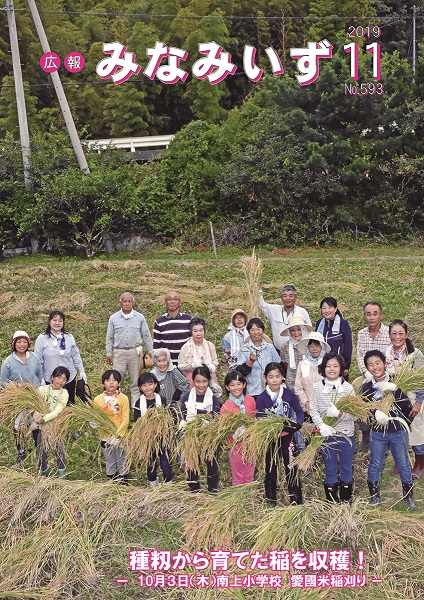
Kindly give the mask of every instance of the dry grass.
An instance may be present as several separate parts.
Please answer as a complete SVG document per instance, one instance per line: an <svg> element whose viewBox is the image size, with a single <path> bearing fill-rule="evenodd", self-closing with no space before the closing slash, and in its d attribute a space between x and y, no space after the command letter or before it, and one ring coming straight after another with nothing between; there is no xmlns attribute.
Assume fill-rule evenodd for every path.
<svg viewBox="0 0 424 600"><path fill-rule="evenodd" d="M147 410L145 415L137 420L124 443L127 459L129 464L134 464L141 463L145 468L149 465L153 457L158 456L159 452L165 450L170 455L174 455L176 448L176 429L173 411L166 407L157 408L157 406Z"/></svg>
<svg viewBox="0 0 424 600"><path fill-rule="evenodd" d="M250 318L259 316L259 292L261 285L263 265L261 260L257 258L254 247L251 256L243 256L240 260L240 264L244 279L244 288L246 291L249 310L248 311Z"/></svg>

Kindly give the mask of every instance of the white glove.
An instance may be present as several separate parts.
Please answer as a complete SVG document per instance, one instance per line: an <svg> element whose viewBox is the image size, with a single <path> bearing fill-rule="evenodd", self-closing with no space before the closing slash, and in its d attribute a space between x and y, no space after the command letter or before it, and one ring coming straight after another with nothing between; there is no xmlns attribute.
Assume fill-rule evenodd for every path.
<svg viewBox="0 0 424 600"><path fill-rule="evenodd" d="M44 419L42 414L41 416L40 412L34 411L32 415L33 420L38 424L42 423Z"/></svg>
<svg viewBox="0 0 424 600"><path fill-rule="evenodd" d="M322 423L319 427L320 434L324 437L327 437L332 435L336 433L334 429L330 426L324 423Z"/></svg>
<svg viewBox="0 0 424 600"><path fill-rule="evenodd" d="M88 383L88 380L85 372L84 371L80 371L80 379L84 380L85 383Z"/></svg>
<svg viewBox="0 0 424 600"><path fill-rule="evenodd" d="M120 442L121 441L119 437L113 436L111 436L107 443L109 447L116 447Z"/></svg>
<svg viewBox="0 0 424 600"><path fill-rule="evenodd" d="M143 348L142 346L138 346L134 349L136 349L136 352L138 356L141 356Z"/></svg>
<svg viewBox="0 0 424 600"><path fill-rule="evenodd" d="M407 392L407 394L406 394L408 398L411 402L411 403L415 403L416 399L417 396L415 392Z"/></svg>
<svg viewBox="0 0 424 600"><path fill-rule="evenodd" d="M377 384L378 390L379 388L382 392L391 391L395 391L397 388L396 384L395 384L391 382L378 382Z"/></svg>
<svg viewBox="0 0 424 600"><path fill-rule="evenodd" d="M94 429L97 429L98 427L98 426L94 421L90 421L89 424L90 427Z"/></svg>
<svg viewBox="0 0 424 600"><path fill-rule="evenodd" d="M205 419L201 419L202 423L201 427L203 428L204 427L208 426L210 422L209 420Z"/></svg>
<svg viewBox="0 0 424 600"><path fill-rule="evenodd" d="M192 364L193 364L193 369L196 368L203 366L203 364L201 360L195 359L197 360L194 360Z"/></svg>
<svg viewBox="0 0 424 600"><path fill-rule="evenodd" d="M382 426L387 426L389 422L389 417L383 412L379 410L376 410L375 413L375 418L378 424Z"/></svg>
<svg viewBox="0 0 424 600"><path fill-rule="evenodd" d="M233 435L233 439L234 441L238 438L242 436L246 430L246 428L242 426L239 426L235 431Z"/></svg>
<svg viewBox="0 0 424 600"><path fill-rule="evenodd" d="M340 415L340 411L334 403L330 403L326 411L326 416L331 417L339 417Z"/></svg>
<svg viewBox="0 0 424 600"><path fill-rule="evenodd" d="M363 374L364 378L365 378L366 382L368 382L372 381L373 376L372 375L368 370L365 370Z"/></svg>
<svg viewBox="0 0 424 600"><path fill-rule="evenodd" d="M215 373L216 369L216 368L214 364L208 364L205 366L207 366L211 374Z"/></svg>
<svg viewBox="0 0 424 600"><path fill-rule="evenodd" d="M187 421L183 419L182 419L179 424L178 429L178 431L180 431L186 427L187 423Z"/></svg>

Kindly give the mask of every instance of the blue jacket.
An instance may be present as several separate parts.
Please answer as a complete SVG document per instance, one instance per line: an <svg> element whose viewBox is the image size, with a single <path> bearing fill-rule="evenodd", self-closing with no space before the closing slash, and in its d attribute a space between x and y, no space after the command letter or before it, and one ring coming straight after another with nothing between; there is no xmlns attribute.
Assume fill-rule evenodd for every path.
<svg viewBox="0 0 424 600"><path fill-rule="evenodd" d="M330 346L332 351L338 353L344 358L346 365L346 369L350 369L351 363L353 346L352 341L352 334L350 326L347 320L341 317L340 318L340 331L337 333L333 333L334 319L330 320L325 320L323 332L322 332L325 340ZM325 319L323 317L317 321L315 330L318 331L319 324Z"/></svg>

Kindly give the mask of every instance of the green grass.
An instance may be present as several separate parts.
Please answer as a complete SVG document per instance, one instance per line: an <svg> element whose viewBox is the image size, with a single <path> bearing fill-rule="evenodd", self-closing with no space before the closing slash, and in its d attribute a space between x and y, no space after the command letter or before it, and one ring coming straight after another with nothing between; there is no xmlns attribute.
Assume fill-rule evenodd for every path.
<svg viewBox="0 0 424 600"><path fill-rule="evenodd" d="M10 353L10 340L15 329L25 329L33 340L45 329L47 316L52 308L65 311L67 329L73 333L79 346L93 392L101 391L100 375L107 367L104 350L107 319L117 308L117 298L126 289L135 293L137 309L143 312L151 328L155 317L163 312L163 297L168 289L175 288L182 294L184 310L205 317L208 327L207 338L216 344L218 350L234 308L247 306L238 259L251 250L221 249L216 260L210 251L179 254L169 247L165 252L156 249L149 253L103 256L93 261L35 256L8 260L0 264L2 328L0 334L0 354L4 357ZM265 300L279 302L279 289L284 282L296 284L300 303L308 309L313 322L319 318L319 302L325 296L332 295L337 298L343 314L351 324L355 339L358 330L363 327L362 304L371 299L382 302L386 324L395 318L405 319L409 326L411 340L424 351L424 249L415 247L399 248L368 246L345 250L331 248L294 250L285 256L261 250L258 254L263 262L263 287ZM106 530L103 540L92 540L93 548L85 541L86 553L95 551L93 560L101 575L94 588L76 578L59 592L59 597L92 598L119 600L123 598L152 598L165 593L137 588L136 574L130 575L131 583L121 588L114 583L114 577L129 575L125 557L129 548L176 548L185 543L181 527L191 517L185 513L178 517L160 518L150 514L142 518L120 517L113 530ZM416 483L415 497L418 508L416 516L408 514L402 502L400 478L388 475L394 462L388 457L382 479L382 495L387 540L394 535L393 531L410 520L412 533L416 518L423 522L424 504L424 481ZM94 432L67 444L67 486L79 485L78 480L106 481L97 436ZM373 598L423 598L424 591L411 575L400 570L396 575L396 561L409 560L411 551L419 552L411 539L400 548L387 550L384 590L372 587ZM295 591L211 593L190 591L171 594L179 598L303 598L307 593ZM16 459L13 437L8 430L0 427L0 467L10 468ZM365 504L368 494L366 482L367 455L358 455L354 458L356 494ZM323 498L321 465L316 472L303 478L304 496L312 502ZM35 541L30 510L27 520L14 533L30 547ZM248 544L247 534L254 529L249 521L237 523L237 518L232 526L237 544ZM382 551L384 536L379 534L377 546L371 540L380 525L368 524L369 552L376 560ZM370 587L362 591L321 593L320 598L369 598ZM134 492L148 491L144 469L136 468L132 471ZM269 518L269 511L262 503L262 485L259 484L255 528ZM221 452L221 488L229 488L231 479L226 452ZM5 549L8 517L0 512L0 542ZM29 455L23 467L29 474L35 474L35 456ZM285 485L281 485L279 502L283 506L288 504ZM39 585L52 581L51 562ZM9 565L3 558L0 562L0 581ZM185 493L183 484L180 499L191 503L193 496ZM43 591L41 597L53 600L52 592ZM83 543L83 538L70 536L73 544ZM87 509L84 499L75 498L81 502L83 514ZM178 480L185 480L174 464ZM202 494L198 501L200 507L205 500ZM45 526L50 529L53 523L47 519ZM204 473L200 483L205 490ZM7 593L0 586L0 597ZM354 364L352 378L358 373ZM219 374L221 382L224 374L223 368ZM129 391L127 378L123 386ZM311 590L306 597L315 597Z"/></svg>

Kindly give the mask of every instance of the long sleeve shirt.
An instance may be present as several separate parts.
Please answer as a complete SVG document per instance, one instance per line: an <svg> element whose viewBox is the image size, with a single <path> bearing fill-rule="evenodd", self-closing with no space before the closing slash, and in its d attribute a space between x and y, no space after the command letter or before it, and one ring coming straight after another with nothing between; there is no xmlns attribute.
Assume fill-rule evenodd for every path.
<svg viewBox="0 0 424 600"><path fill-rule="evenodd" d="M322 318L317 321L315 329L317 332L320 324L324 319L324 327L322 332L325 340L331 347L331 351L335 352L343 357L346 365L346 369L350 369L352 357L353 344L352 343L352 334L350 326L347 320L343 318L340 318L340 328L338 332L333 331L335 320L333 319L329 320Z"/></svg>
<svg viewBox="0 0 424 600"><path fill-rule="evenodd" d="M362 375L366 369L364 362L365 353L371 350L379 350L385 353L386 348L390 345L389 328L381 322L379 331L375 339L371 336L368 327L362 329L358 332L357 347L357 359L358 367Z"/></svg>
<svg viewBox="0 0 424 600"><path fill-rule="evenodd" d="M59 366L66 367L70 372L70 382L75 378L77 371L81 372L85 372L79 350L76 344L74 337L69 333L64 333L65 341L65 349L63 354L61 354L60 342L53 336L44 333L38 336L34 346L34 352L37 356L41 364L45 381L50 382L54 369Z"/></svg>
<svg viewBox="0 0 424 600"><path fill-rule="evenodd" d="M39 393L43 396L47 403L49 407L49 412L44 415L44 422L48 422L57 418L60 413L64 410L67 404L69 397L68 391L64 388L61 388L57 390L54 390L51 385L45 385L38 388Z"/></svg>
<svg viewBox="0 0 424 600"><path fill-rule="evenodd" d="M116 427L116 431L115 435L118 437L122 437L127 431L129 423L130 413L128 397L124 393L119 393L116 398L116 401L113 408L105 404L105 398L103 393L94 398L93 402L105 411L110 420L113 421ZM101 439L107 439L107 435L103 431L99 431L99 435Z"/></svg>
<svg viewBox="0 0 424 600"><path fill-rule="evenodd" d="M178 363L178 356L182 347L187 341L190 335L188 324L192 318L190 314L179 312L176 317L172 317L166 312L155 320L153 328L153 349L167 348L170 352L172 362L176 366Z"/></svg>
<svg viewBox="0 0 424 600"><path fill-rule="evenodd" d="M328 407L333 403L337 406L340 399L347 395L354 394L354 390L351 384L344 381L329 391L324 384L324 379L313 385L310 400L310 415L315 425L318 427L324 422L322 417L324 416ZM350 413L344 413L333 427L337 433L342 433L348 436L354 435L354 423L355 419Z"/></svg>
<svg viewBox="0 0 424 600"><path fill-rule="evenodd" d="M14 352L5 359L1 367L0 376L0 385L4 386L8 383L13 382L20 383L24 382L31 383L38 387L42 384L43 376L42 368L38 357L33 352L26 351L26 363L23 363Z"/></svg>
<svg viewBox="0 0 424 600"><path fill-rule="evenodd" d="M259 309L270 322L271 325L273 342L276 347L280 349L283 343L289 339L289 336L281 336L281 332L288 327L288 320L295 316L300 316L304 320L306 324L312 326L312 324L308 312L303 308L295 304L293 309L288 315L283 305L271 304L265 302L261 294L259 298Z"/></svg>
<svg viewBox="0 0 424 600"><path fill-rule="evenodd" d="M245 375L247 383L246 392L252 396L257 396L263 391L265 386L264 371L268 363L273 362L280 363L280 357L272 344L266 343L260 349L254 346L250 339L242 348L238 356L237 361L238 366L244 365L249 359L252 351L257 354L257 360L253 362L250 372Z"/></svg>
<svg viewBox="0 0 424 600"><path fill-rule="evenodd" d="M114 349L122 349L135 348L143 344L149 354L153 352L153 343L147 323L144 315L134 310L131 318L125 318L121 311L116 311L109 319L106 337L106 356L112 356Z"/></svg>

